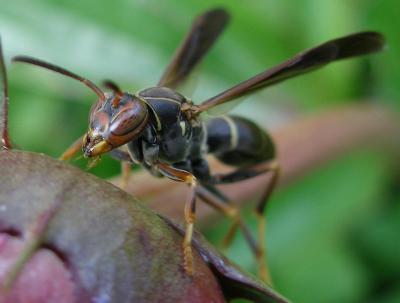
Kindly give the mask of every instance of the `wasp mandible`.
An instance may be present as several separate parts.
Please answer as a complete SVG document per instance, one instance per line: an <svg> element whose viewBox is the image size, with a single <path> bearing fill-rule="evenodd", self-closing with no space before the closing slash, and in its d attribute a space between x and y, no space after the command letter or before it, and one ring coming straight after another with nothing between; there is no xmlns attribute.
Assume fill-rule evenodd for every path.
<svg viewBox="0 0 400 303"><path fill-rule="evenodd" d="M261 277L268 280L268 273L264 258L264 211L267 202L278 180L280 169L272 139L267 133L253 122L245 118L231 115L213 117L204 122L200 114L214 107L247 95L266 87L296 76L312 71L334 61L376 52L384 47L384 39L381 34L374 32L362 32L332 40L298 54L284 62L228 89L209 99L197 104L178 92L178 87L198 64L224 30L230 18L226 10L217 8L206 12L195 19L191 29L177 50L156 87L144 89L134 94L122 91L115 83L108 81L104 84L112 92L106 93L92 82L58 66L26 56L16 56L13 61L29 63L57 72L82 82L98 95L98 100L90 109L88 130L82 140L75 142L63 155L64 159L70 158L82 148L85 157L95 158L108 152L118 159L142 165L152 174L159 177L163 176L175 181L184 182L190 186L190 192L187 198L184 211L186 234L183 242L184 260L184 268L189 274L193 272L191 245L197 197L232 219L233 223L225 239L228 244L238 228L242 231L246 240L257 259ZM215 185L237 182L258 176L265 173L271 173L271 178L255 209L259 223L258 240L254 239L236 207ZM213 154L221 161L236 168L233 172L225 174L211 174L206 154Z"/></svg>

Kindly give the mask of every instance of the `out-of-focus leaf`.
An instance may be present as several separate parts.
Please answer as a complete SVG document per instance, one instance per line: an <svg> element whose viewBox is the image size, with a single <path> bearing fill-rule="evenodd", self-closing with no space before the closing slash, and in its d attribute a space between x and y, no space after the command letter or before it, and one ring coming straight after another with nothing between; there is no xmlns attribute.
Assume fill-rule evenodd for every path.
<svg viewBox="0 0 400 303"><path fill-rule="evenodd" d="M375 274L375 278L387 279L391 277L399 277L396 279L400 279L400 241L391 241L391 239L396 239L400 231L400 206L397 202L397 204L379 208L376 215L359 222L359 226L357 226L353 241L358 244L358 246L360 253L370 265Z"/></svg>
<svg viewBox="0 0 400 303"><path fill-rule="evenodd" d="M349 241L355 226L373 213L382 201L381 193L388 179L388 163L379 153L359 151L332 162L329 166L312 173L302 181L273 196L266 213L267 219L267 252L272 278L276 287L295 301L304 302L353 302L362 299L371 282L368 269L363 262L355 257L355 249ZM229 257L249 269L254 268L254 259L242 237L238 237L233 246L227 253ZM206 236L216 244L226 230L227 226L218 226L207 231ZM246 220L255 232L257 229L256 221L252 213L248 213ZM329 281L335 281L332 287L325 287ZM386 237L379 240L384 242L395 238ZM374 245L376 252L380 250L378 246ZM386 243L386 245L395 246L395 244ZM396 228L392 233L399 232Z"/></svg>

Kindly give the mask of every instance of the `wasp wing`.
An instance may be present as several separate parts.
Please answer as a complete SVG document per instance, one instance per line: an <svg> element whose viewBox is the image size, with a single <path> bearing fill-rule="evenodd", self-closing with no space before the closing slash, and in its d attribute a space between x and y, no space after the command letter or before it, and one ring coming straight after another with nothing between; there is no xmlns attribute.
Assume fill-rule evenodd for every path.
<svg viewBox="0 0 400 303"><path fill-rule="evenodd" d="M225 10L218 8L206 12L195 19L191 29L181 44L176 51L170 63L159 81L158 86L163 86L175 89L187 78L190 73L202 59L223 31L229 20L229 15Z"/></svg>
<svg viewBox="0 0 400 303"><path fill-rule="evenodd" d="M374 32L362 32L329 41L314 48L302 52L290 59L269 70L263 72L201 103L198 109L198 113L205 111L211 108L249 94L258 90L285 80L311 71L321 67L333 61L354 57L376 52L382 49L385 43L384 38L380 33Z"/></svg>

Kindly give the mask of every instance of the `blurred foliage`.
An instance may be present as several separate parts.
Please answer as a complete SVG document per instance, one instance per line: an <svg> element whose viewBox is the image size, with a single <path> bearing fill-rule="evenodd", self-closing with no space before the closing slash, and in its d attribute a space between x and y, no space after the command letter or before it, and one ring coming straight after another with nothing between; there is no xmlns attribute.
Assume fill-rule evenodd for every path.
<svg viewBox="0 0 400 303"><path fill-rule="evenodd" d="M269 119L272 128L287 121L286 112L300 113L324 110L336 105L352 102L382 102L399 110L400 52L398 0L355 0L319 1L315 0L247 1L181 1L127 0L101 1L1 0L0 29L7 62L13 55L24 54L54 62L98 83L104 79L112 79L129 92L155 84L194 16L211 7L223 6L231 12L232 20L228 29L204 62L198 74L198 84L192 100L200 101L291 56L299 51L336 37L363 30L376 30L385 33L389 47L384 53L366 58L338 63L316 72L263 91L235 109L259 121ZM337 160L274 196L268 211L268 255L277 289L296 302L400 302L400 250L398 239L400 217L398 185L389 187L392 175L391 166L382 155L375 152L358 151ZM12 136L21 148L57 156L74 140L84 132L87 126L87 114L96 97L81 84L53 73L24 65L8 65L11 98L10 119ZM228 254L241 265L252 270L253 262L244 243L239 237ZM104 177L119 173L119 164L107 157L92 172ZM217 243L226 227L226 223L206 233ZM85 161L81 159L76 164L85 167Z"/></svg>

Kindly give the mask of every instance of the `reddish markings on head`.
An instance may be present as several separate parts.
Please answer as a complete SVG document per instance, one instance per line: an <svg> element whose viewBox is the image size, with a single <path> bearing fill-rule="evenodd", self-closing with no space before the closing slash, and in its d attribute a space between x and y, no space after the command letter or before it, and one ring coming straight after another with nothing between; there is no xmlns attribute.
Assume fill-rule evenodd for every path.
<svg viewBox="0 0 400 303"><path fill-rule="evenodd" d="M99 133L101 134L107 131L109 127L110 122L110 118L108 114L106 112L102 111L98 111L98 112L93 113L91 120L91 127L94 131Z"/></svg>
<svg viewBox="0 0 400 303"><path fill-rule="evenodd" d="M121 108L119 110L117 114L113 118L111 122L111 132L116 135L124 135L128 133L138 127L143 121L143 120L147 118L147 111L144 105L139 101L135 100L129 102Z"/></svg>
<svg viewBox="0 0 400 303"><path fill-rule="evenodd" d="M112 106L113 108L117 108L119 105L121 99L123 95L118 93L114 98L112 101Z"/></svg>

